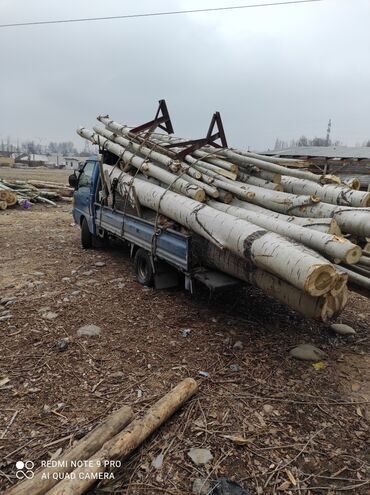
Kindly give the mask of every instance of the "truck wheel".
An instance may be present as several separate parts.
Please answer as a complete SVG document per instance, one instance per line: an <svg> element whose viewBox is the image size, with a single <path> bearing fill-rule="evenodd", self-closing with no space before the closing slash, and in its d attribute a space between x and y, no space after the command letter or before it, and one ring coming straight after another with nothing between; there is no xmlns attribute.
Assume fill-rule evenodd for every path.
<svg viewBox="0 0 370 495"><path fill-rule="evenodd" d="M88 224L85 218L84 218L82 222L81 229L81 243L83 248L86 249L90 249L92 246L93 241L93 237L89 229Z"/></svg>
<svg viewBox="0 0 370 495"><path fill-rule="evenodd" d="M145 250L140 248L136 253L134 260L137 281L141 284L147 286L153 286L154 282L154 276L152 264L151 259L149 255Z"/></svg>

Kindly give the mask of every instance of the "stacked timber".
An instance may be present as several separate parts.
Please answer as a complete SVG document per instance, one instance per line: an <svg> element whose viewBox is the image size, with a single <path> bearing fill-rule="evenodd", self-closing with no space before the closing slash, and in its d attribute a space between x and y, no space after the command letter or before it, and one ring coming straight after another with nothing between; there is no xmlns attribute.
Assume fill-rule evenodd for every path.
<svg viewBox="0 0 370 495"><path fill-rule="evenodd" d="M158 133L141 134L105 116L97 117L103 126L96 126L91 130L82 127L77 131L80 136L99 146L104 156L113 156L115 165L102 164L108 201L112 182L120 195L130 200L132 191L140 205L172 220L193 233L197 247L194 256L201 265L215 268L260 288L267 294L305 315L323 321L328 321L342 311L348 299L347 279L367 290L370 272L366 247L370 231L370 193L358 191L355 187L356 181L345 185L337 177L329 175L318 176L304 169L299 161L276 159L241 150L207 145L186 154L183 150L185 140Z"/></svg>
<svg viewBox="0 0 370 495"><path fill-rule="evenodd" d="M43 203L55 206L57 201L71 201L71 197L73 194L73 189L66 185L53 182L47 182L35 180L5 180L0 179L0 210L4 210L9 207L19 205L27 208L33 203Z"/></svg>

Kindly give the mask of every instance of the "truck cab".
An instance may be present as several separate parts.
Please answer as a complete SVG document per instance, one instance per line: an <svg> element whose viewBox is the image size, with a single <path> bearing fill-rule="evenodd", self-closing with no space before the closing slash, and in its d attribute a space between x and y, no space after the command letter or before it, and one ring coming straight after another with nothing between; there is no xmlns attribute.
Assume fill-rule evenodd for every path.
<svg viewBox="0 0 370 495"><path fill-rule="evenodd" d="M81 227L81 245L85 249L99 245L111 237L129 245L131 255L134 259L137 280L141 284L158 288L167 288L177 286L181 277L185 282L185 288L193 292L193 281L197 280L209 288L211 292L240 285L240 281L223 273L204 268L197 263L196 248L196 240L193 234L184 230L178 225L168 219L161 220L157 213L149 209L142 208L139 204L133 206L127 198L119 197L118 193L113 195L109 202L103 200L102 187L100 157L92 156L87 159L80 169L69 177L69 183L75 189L74 193L73 216L75 223Z"/></svg>

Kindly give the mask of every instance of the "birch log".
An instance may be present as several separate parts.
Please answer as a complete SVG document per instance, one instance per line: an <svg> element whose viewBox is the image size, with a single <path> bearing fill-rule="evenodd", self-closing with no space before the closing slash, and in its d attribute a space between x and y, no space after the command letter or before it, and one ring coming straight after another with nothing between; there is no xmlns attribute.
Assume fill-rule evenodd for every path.
<svg viewBox="0 0 370 495"><path fill-rule="evenodd" d="M358 286L368 291L370 291L370 278L355 272L341 265L337 265L337 269L344 272L348 275L349 281Z"/></svg>
<svg viewBox="0 0 370 495"><path fill-rule="evenodd" d="M152 406L145 414L142 418L134 421L123 431L104 444L102 448L89 459L88 467L82 467L75 470L73 479L61 481L48 495L81 495L96 482L96 477L109 469L109 461L117 459L125 459L173 414L180 408L182 404L195 394L197 390L197 383L191 378L186 378Z"/></svg>
<svg viewBox="0 0 370 495"><path fill-rule="evenodd" d="M219 211L215 212L213 208L172 192L146 182L136 179L109 165L104 165L104 170L109 170L111 177L118 177L118 191L124 196L128 184L132 183L141 206L147 207L168 217L220 247L227 249L244 258L251 263L282 278L298 288L307 292L312 295L320 295L328 292L335 283L336 273L332 264L325 260L316 253L296 243L274 233L269 232L248 222Z"/></svg>
<svg viewBox="0 0 370 495"><path fill-rule="evenodd" d="M144 158L141 158L128 151L122 146L113 142L106 138L85 128L79 128L77 132L81 136L104 149L106 149L117 156L125 163L133 165L136 168L144 173L149 175L168 185L171 185L171 189L199 201L205 201L205 195L204 190L197 187L189 183L177 176L151 163Z"/></svg>
<svg viewBox="0 0 370 495"><path fill-rule="evenodd" d="M370 236L370 208L361 208L338 206L322 202L312 205L303 205L299 207L280 208L280 212L284 213L289 212L291 215L305 217L331 217L336 220L342 232L348 233L363 238ZM276 211L278 210L279 206L276 206Z"/></svg>
<svg viewBox="0 0 370 495"><path fill-rule="evenodd" d="M352 189L345 185L334 185L332 184L320 185L311 181L292 177L282 176L281 183L283 187L284 191L295 194L312 195L320 196L321 201L328 203L346 206L363 207L370 207L370 192L360 191Z"/></svg>
<svg viewBox="0 0 370 495"><path fill-rule="evenodd" d="M322 233L291 223L272 218L262 214L249 211L244 209L214 201L208 201L208 205L218 210L248 221L265 229L287 237L305 245L306 246L325 254L332 258L344 261L348 264L353 264L358 262L361 256L362 252L361 248L342 237Z"/></svg>
<svg viewBox="0 0 370 495"><path fill-rule="evenodd" d="M341 236L341 231L335 219L331 218L308 218L295 216L291 216L275 212L251 203L235 199L234 199L231 204L238 207L254 212L263 214L273 218L295 224L321 232Z"/></svg>
<svg viewBox="0 0 370 495"><path fill-rule="evenodd" d="M308 318L312 318L321 321L326 322L329 318L328 314L327 301L325 296L317 297L313 297L297 289L291 285L275 276L260 269L249 270L241 258L229 252L222 250L211 244L203 240L196 240L195 245L195 254L202 264L206 263L211 267L219 270L246 282L261 289L267 295L275 299L284 304Z"/></svg>
<svg viewBox="0 0 370 495"><path fill-rule="evenodd" d="M278 191L283 191L283 188L281 184L276 184L278 183L268 181L250 174L247 174L242 172L238 172L238 179L243 182L260 187L261 187Z"/></svg>
<svg viewBox="0 0 370 495"><path fill-rule="evenodd" d="M302 170L293 169L289 169L283 166L267 161L248 156L243 155L240 150L223 149L219 154L234 163L244 165L247 167L256 166L261 169L270 172L314 181L315 182L320 183L323 179L322 177L311 172ZM217 148L211 147L204 147L203 151L212 151L217 150Z"/></svg>
<svg viewBox="0 0 370 495"><path fill-rule="evenodd" d="M237 176L237 173L220 167L212 163L209 163L202 160L194 157L190 155L186 155L185 157L186 161L194 166L197 165L207 170L211 170L211 171L215 172L224 177L226 177L232 180L236 180Z"/></svg>
<svg viewBox="0 0 370 495"><path fill-rule="evenodd" d="M104 422L93 430L62 456L58 458L58 466L42 469L35 473L33 479L27 479L21 483L9 489L5 495L42 495L48 492L54 486L58 483L59 478L54 480L53 473L65 474L74 471L73 462L84 460L89 458L103 446L103 444L109 440L122 430L131 420L133 415L132 409L128 406L124 406L110 415Z"/></svg>

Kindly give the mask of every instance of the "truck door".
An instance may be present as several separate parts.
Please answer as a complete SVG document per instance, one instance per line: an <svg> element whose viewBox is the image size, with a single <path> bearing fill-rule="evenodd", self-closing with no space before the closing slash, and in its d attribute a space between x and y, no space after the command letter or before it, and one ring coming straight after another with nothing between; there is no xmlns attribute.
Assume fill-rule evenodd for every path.
<svg viewBox="0 0 370 495"><path fill-rule="evenodd" d="M80 220L81 216L85 216L90 225L90 218L93 212L92 213L93 197L92 199L93 191L93 174L95 169L96 161L87 161L83 167L80 173L78 180L78 184L77 189L74 194L74 215L76 223L80 224Z"/></svg>

